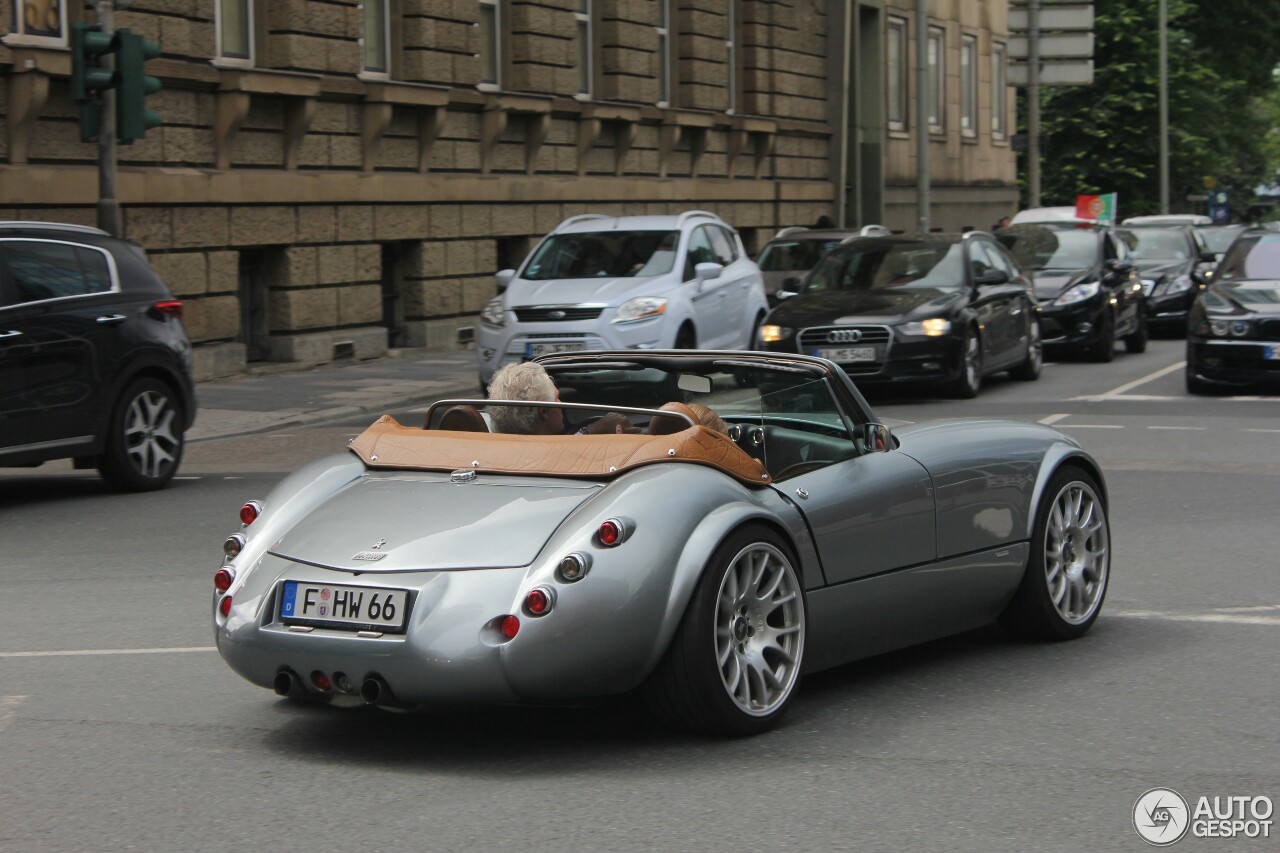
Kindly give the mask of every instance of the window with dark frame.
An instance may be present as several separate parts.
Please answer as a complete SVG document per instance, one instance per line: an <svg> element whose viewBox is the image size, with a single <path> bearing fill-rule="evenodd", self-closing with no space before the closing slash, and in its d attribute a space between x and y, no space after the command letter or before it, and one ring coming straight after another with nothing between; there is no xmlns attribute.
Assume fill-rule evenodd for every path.
<svg viewBox="0 0 1280 853"><path fill-rule="evenodd" d="M673 19L672 0L658 0L658 23L656 29L659 42L658 58L659 68L659 93L658 106L669 107L673 105L671 65L672 37L671 27Z"/></svg>
<svg viewBox="0 0 1280 853"><path fill-rule="evenodd" d="M592 78L593 74L592 54L593 50L592 0L577 0L575 19L577 47L578 82L577 97L584 99L591 99L593 92Z"/></svg>
<svg viewBox="0 0 1280 853"><path fill-rule="evenodd" d="M389 0L362 0L363 14L362 46L364 71L371 74L386 75L390 73L390 19Z"/></svg>
<svg viewBox="0 0 1280 853"><path fill-rule="evenodd" d="M10 32L22 43L62 47L67 45L67 0L13 0Z"/></svg>
<svg viewBox="0 0 1280 853"><path fill-rule="evenodd" d="M907 20L891 17L888 22L887 41L887 96L888 126L891 131L906 131L908 127L907 116L907 98L908 90L907 67Z"/></svg>
<svg viewBox="0 0 1280 853"><path fill-rule="evenodd" d="M254 58L254 33L253 21L254 15L253 0L218 0L217 13L218 55L220 59L237 61L251 64Z"/></svg>
<svg viewBox="0 0 1280 853"><path fill-rule="evenodd" d="M992 100L991 130L993 137L1003 139L1006 135L1007 105L1007 60L1006 45L997 42L992 48Z"/></svg>
<svg viewBox="0 0 1280 853"><path fill-rule="evenodd" d="M486 88L500 88L502 84L501 37L501 19L500 0L479 0L479 16L481 72L480 85Z"/></svg>
<svg viewBox="0 0 1280 853"><path fill-rule="evenodd" d="M928 34L928 76L927 87L929 132L940 133L945 130L944 116L945 72L945 30L930 26Z"/></svg>
<svg viewBox="0 0 1280 853"><path fill-rule="evenodd" d="M977 38L971 35L962 35L961 40L960 65L961 79L961 132L967 136L976 136L978 120L977 96L978 90L977 59Z"/></svg>

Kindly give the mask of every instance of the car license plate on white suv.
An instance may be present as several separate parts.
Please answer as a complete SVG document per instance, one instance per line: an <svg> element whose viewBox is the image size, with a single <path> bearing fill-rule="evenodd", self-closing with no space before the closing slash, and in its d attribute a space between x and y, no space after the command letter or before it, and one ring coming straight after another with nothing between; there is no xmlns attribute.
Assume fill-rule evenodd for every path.
<svg viewBox="0 0 1280 853"><path fill-rule="evenodd" d="M288 624L356 631L364 630L399 633L404 631L410 597L409 590L290 581L286 581L281 585L279 613L281 621Z"/></svg>
<svg viewBox="0 0 1280 853"><path fill-rule="evenodd" d="M871 362L876 360L876 351L874 346L866 346L864 347L827 348L814 349L813 355L820 358L824 358L837 363Z"/></svg>
<svg viewBox="0 0 1280 853"><path fill-rule="evenodd" d="M531 358L550 353L569 352L581 351L586 349L585 343L577 342L566 342L564 343L527 343L525 349L525 357Z"/></svg>

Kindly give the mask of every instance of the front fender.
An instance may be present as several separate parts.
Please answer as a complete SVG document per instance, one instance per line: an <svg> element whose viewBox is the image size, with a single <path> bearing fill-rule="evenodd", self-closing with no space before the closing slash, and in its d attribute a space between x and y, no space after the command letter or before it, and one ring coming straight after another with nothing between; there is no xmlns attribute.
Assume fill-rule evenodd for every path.
<svg viewBox="0 0 1280 853"><path fill-rule="evenodd" d="M1026 536L1029 541L1032 537L1039 506L1048 481L1061 466L1069 462L1075 462L1095 477L1102 492L1100 496L1105 507L1109 507L1106 483L1100 466L1092 456L1065 436L1063 441L1050 445L1042 458L1031 496L1027 518Z"/></svg>

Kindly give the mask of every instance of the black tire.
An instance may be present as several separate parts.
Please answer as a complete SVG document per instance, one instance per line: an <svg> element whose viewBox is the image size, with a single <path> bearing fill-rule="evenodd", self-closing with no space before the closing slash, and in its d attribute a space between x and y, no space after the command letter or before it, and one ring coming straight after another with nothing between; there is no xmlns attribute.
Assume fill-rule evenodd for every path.
<svg viewBox="0 0 1280 853"><path fill-rule="evenodd" d="M789 545L774 530L752 523L736 530L717 547L698 583L668 649L641 689L647 705L662 721L674 727L719 736L748 736L773 728L788 707L799 683L803 657L806 620L806 603L798 563ZM747 554L766 555L769 573L746 585L743 591L771 584L773 603L740 614L732 590ZM758 630L763 639L769 630L787 626L788 619L800 626L773 640L790 644L791 660L756 646L766 640L753 641ZM762 678L753 683L746 665L761 661L775 678L776 687L765 685ZM717 662L719 642L727 642L724 671ZM745 703L727 684L731 678L747 692ZM753 691L769 700L751 712ZM716 630L717 619L732 620L723 633ZM722 601L732 602L730 607L721 608Z"/></svg>
<svg viewBox="0 0 1280 853"><path fill-rule="evenodd" d="M1106 503L1099 485L1091 474L1076 465L1065 464L1051 476L1037 506L1028 564L1018 590L999 618L1000 625L1019 637L1056 641L1075 639L1087 632L1099 614L1109 585L1111 549ZM1078 492L1093 503L1091 520L1100 516L1100 525L1090 533L1090 525L1060 524L1054 517L1054 506L1065 496L1069 503ZM1074 590L1078 590L1082 600L1079 614L1065 615L1055 603L1055 595L1063 596L1070 610ZM1088 556L1097 554L1089 547L1104 549L1098 564L1092 567L1094 589L1090 589L1091 569L1077 564L1077 558L1081 553ZM1057 551L1056 567L1048 565L1050 553ZM1066 536L1058 536L1052 528L1067 527ZM1054 591L1060 578L1062 582L1061 592Z"/></svg>
<svg viewBox="0 0 1280 853"><path fill-rule="evenodd" d="M1149 332L1148 325L1145 313L1139 311L1138 323L1137 328L1124 339L1126 350L1132 354L1139 354L1145 352L1147 348L1149 337Z"/></svg>
<svg viewBox="0 0 1280 853"><path fill-rule="evenodd" d="M689 323L685 323L680 328L677 333L674 344L674 349L696 349L697 344L696 339L696 334L693 328Z"/></svg>
<svg viewBox="0 0 1280 853"><path fill-rule="evenodd" d="M100 474L113 488L123 491L147 491L161 488L168 484L179 467L184 447L184 413L172 389L156 378L142 378L130 383L118 400L108 423L104 449L99 465Z"/></svg>
<svg viewBox="0 0 1280 853"><path fill-rule="evenodd" d="M1040 325L1038 319L1033 318L1028 330L1028 351L1025 359L1009 371L1009 375L1014 379L1020 381L1034 381L1039 378L1043 365L1043 342Z"/></svg>
<svg viewBox="0 0 1280 853"><path fill-rule="evenodd" d="M1105 316L1097 340L1087 349L1088 360L1099 363L1107 363L1113 361L1115 346L1115 322L1114 317L1109 311Z"/></svg>
<svg viewBox="0 0 1280 853"><path fill-rule="evenodd" d="M950 396L960 399L971 399L977 396L982 384L982 348L980 335L972 326L966 329L961 351L962 355L959 375L950 383L949 390Z"/></svg>

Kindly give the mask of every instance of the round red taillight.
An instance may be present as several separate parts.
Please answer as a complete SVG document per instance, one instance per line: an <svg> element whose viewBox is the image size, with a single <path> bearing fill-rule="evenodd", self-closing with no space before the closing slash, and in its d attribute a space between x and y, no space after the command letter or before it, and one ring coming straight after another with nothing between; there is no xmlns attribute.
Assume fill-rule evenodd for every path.
<svg viewBox="0 0 1280 853"><path fill-rule="evenodd" d="M247 525L251 525L261 513L261 504L257 501L249 501L242 506L239 515L242 524Z"/></svg>
<svg viewBox="0 0 1280 853"><path fill-rule="evenodd" d="M529 613L535 616L540 616L545 614L550 611L552 604L551 594L546 590L542 588L535 588L528 593L525 600L525 606Z"/></svg>
<svg viewBox="0 0 1280 853"><path fill-rule="evenodd" d="M504 636L509 639L513 639L517 634L520 627L520 623L517 617L513 615L508 615L501 620L501 630Z"/></svg>
<svg viewBox="0 0 1280 853"><path fill-rule="evenodd" d="M232 596L228 595L228 596L223 597L219 603L219 611L223 617L228 617L231 610L233 601Z"/></svg>
<svg viewBox="0 0 1280 853"><path fill-rule="evenodd" d="M213 581L216 590L220 592L224 592L228 590L234 580L235 575L234 572L226 568L222 568L215 573Z"/></svg>
<svg viewBox="0 0 1280 853"><path fill-rule="evenodd" d="M312 672L311 677L311 681L316 688L322 691L328 691L332 689L332 684L329 677L322 672L317 670Z"/></svg>
<svg viewBox="0 0 1280 853"><path fill-rule="evenodd" d="M598 534L601 544L610 547L615 546L621 542L623 531L621 524L615 519L609 519L602 523L599 529Z"/></svg>

